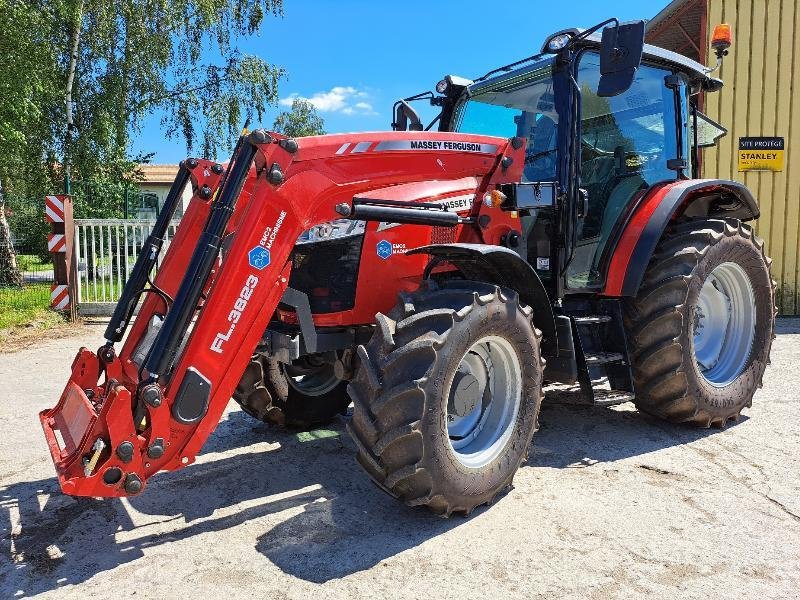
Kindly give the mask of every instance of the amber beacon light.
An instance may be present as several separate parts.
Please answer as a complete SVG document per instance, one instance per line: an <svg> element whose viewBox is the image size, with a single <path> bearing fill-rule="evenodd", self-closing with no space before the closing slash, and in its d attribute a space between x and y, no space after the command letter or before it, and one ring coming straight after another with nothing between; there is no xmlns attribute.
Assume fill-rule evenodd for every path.
<svg viewBox="0 0 800 600"><path fill-rule="evenodd" d="M715 51L718 58L721 58L727 54L727 50L732 44L733 38L732 29L729 24L719 24L714 29L711 42L711 46Z"/></svg>

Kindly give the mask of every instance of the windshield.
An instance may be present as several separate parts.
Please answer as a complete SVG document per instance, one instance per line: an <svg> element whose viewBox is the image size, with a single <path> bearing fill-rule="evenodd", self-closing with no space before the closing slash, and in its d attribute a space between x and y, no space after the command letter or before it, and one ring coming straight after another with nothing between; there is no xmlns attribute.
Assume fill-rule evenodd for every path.
<svg viewBox="0 0 800 600"><path fill-rule="evenodd" d="M555 180L557 176L557 134L558 116L555 106L552 71L552 58L518 71L471 87L468 100L459 107L454 131L504 137L521 137L527 139L526 160L523 181L538 181Z"/></svg>

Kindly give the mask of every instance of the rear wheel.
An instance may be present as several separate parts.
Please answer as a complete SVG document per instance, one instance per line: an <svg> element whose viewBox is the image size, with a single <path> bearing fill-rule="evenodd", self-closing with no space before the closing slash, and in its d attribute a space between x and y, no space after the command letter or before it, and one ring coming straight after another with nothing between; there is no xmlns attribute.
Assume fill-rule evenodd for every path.
<svg viewBox="0 0 800 600"><path fill-rule="evenodd" d="M245 412L260 420L278 425L301 429L307 429L328 423L339 414L344 414L350 403L346 388L348 383L336 377L333 364L328 358L321 355L310 355L297 360L290 365L286 365L267 355L257 353L251 360L233 396Z"/></svg>
<svg viewBox="0 0 800 600"><path fill-rule="evenodd" d="M468 513L478 505L489 502L509 484L524 458L536 426L540 404L543 363L539 348L540 335L531 324L531 308L519 304L516 292L483 283L462 281L401 296L401 303L387 316L377 315L378 326L369 343L359 348L360 365L349 389L355 408L349 429L358 448L358 461L381 488L411 506L425 505L435 512L448 517L454 511Z"/></svg>
<svg viewBox="0 0 800 600"><path fill-rule="evenodd" d="M765 255L763 241L754 235L751 228L736 220L707 219L689 221L675 226L662 239L648 268L637 297L626 305L626 324L629 334L636 391L636 404L642 410L674 422L684 422L707 427L712 425L720 427L751 404L754 393L761 384L774 335L775 305L775 285L770 276L770 261Z"/></svg>

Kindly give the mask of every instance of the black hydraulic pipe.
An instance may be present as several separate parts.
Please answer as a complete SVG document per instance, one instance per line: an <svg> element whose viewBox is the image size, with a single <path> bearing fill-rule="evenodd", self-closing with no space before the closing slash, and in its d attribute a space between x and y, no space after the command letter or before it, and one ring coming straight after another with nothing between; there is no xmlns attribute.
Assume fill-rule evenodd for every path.
<svg viewBox="0 0 800 600"><path fill-rule="evenodd" d="M348 218L355 220L374 221L407 224L413 224L452 227L458 225L461 221L457 213L435 210L363 205L355 204Z"/></svg>
<svg viewBox="0 0 800 600"><path fill-rule="evenodd" d="M105 332L105 338L109 344L120 341L124 335L141 292L147 283L149 275L156 262L164 241L165 234L180 201L186 184L189 180L192 169L196 167L198 163L195 159L188 159L180 163L178 172L165 200L163 207L140 252L111 318Z"/></svg>
<svg viewBox="0 0 800 600"><path fill-rule="evenodd" d="M263 143L269 139L264 130L257 130L239 139L224 184L212 206L211 212L194 251L171 308L167 314L145 362L145 367L153 381L170 372L179 346L185 335L208 278L219 253L223 235L257 152L257 143Z"/></svg>

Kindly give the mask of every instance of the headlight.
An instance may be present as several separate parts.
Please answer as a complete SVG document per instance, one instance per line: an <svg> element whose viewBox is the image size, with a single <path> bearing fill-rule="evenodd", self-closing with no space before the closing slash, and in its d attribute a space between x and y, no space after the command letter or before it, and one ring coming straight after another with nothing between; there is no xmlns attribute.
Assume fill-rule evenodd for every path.
<svg viewBox="0 0 800 600"><path fill-rule="evenodd" d="M297 239L296 244L302 244L318 242L349 237L364 234L366 222L347 219L338 219L336 220L316 225L305 231Z"/></svg>
<svg viewBox="0 0 800 600"><path fill-rule="evenodd" d="M547 50L550 52L555 53L559 51L568 45L572 38L572 36L568 34L560 34L554 36L548 40L547 45Z"/></svg>

